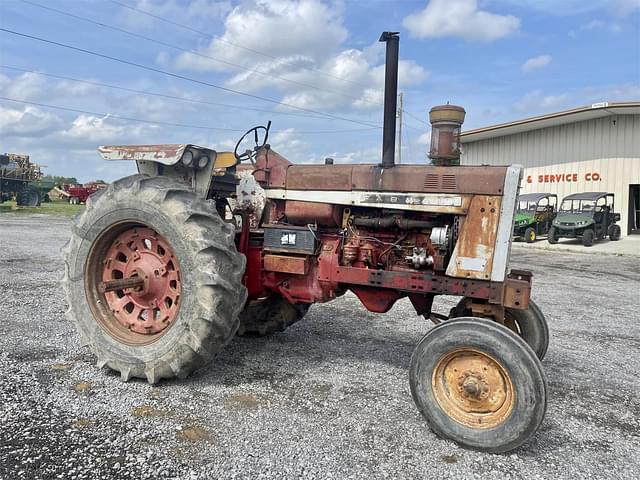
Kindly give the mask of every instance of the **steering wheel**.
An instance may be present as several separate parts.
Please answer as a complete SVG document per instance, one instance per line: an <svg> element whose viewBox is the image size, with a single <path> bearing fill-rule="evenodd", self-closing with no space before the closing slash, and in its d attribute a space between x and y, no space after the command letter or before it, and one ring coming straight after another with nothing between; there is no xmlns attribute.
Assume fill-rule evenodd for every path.
<svg viewBox="0 0 640 480"><path fill-rule="evenodd" d="M234 155L238 162L249 160L253 163L253 158L259 149L266 145L268 138L271 122L270 120L266 126L256 126L247 131L238 141L234 150ZM248 149L241 153L237 153L240 146L251 133L253 133L255 145L253 150ZM264 137L261 143L259 139L261 130L264 130Z"/></svg>

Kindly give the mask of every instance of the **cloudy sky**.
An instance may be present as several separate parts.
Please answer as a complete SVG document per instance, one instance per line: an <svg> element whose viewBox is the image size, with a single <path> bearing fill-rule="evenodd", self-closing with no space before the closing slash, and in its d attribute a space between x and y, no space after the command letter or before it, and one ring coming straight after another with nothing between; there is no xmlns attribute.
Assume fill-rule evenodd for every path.
<svg viewBox="0 0 640 480"><path fill-rule="evenodd" d="M241 133L254 125L273 120L272 147L295 162L315 162L331 155L338 162L380 162L384 49L377 41L383 30L401 31L400 89L404 92L406 113L403 137L403 162L424 162L428 138L427 114L429 107L447 101L465 106L467 113L466 129L604 101L640 100L640 0L240 0L1 0L0 5L0 115L0 151L29 154L52 174L77 176L82 181L98 178L111 180L134 171L128 162L101 162L96 152L97 145L132 143L192 143L230 150Z"/></svg>

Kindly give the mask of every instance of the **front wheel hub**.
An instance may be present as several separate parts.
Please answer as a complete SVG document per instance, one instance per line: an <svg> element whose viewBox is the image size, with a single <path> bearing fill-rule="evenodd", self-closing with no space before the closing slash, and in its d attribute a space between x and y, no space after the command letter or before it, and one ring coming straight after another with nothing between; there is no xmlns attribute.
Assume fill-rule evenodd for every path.
<svg viewBox="0 0 640 480"><path fill-rule="evenodd" d="M515 402L515 396L511 379L506 369L495 359L487 353L472 349L463 348L449 353L438 362L433 372L432 385L434 395L438 403L449 416L460 424L477 429L493 428L503 423L514 408Z"/></svg>

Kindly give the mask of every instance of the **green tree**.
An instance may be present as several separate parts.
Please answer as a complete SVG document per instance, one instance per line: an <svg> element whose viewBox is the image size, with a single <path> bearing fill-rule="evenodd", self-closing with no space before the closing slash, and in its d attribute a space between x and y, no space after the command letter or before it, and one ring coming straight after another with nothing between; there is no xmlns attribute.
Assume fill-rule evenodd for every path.
<svg viewBox="0 0 640 480"><path fill-rule="evenodd" d="M65 183L72 184L77 184L78 182L76 178L74 177L69 177L53 175L45 175L42 179L46 181L53 181L55 184L60 185Z"/></svg>

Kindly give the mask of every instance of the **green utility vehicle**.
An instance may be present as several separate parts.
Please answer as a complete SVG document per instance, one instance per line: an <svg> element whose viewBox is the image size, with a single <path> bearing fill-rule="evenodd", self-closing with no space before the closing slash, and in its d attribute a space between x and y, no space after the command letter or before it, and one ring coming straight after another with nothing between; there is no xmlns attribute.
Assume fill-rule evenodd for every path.
<svg viewBox="0 0 640 480"><path fill-rule="evenodd" d="M620 213L614 213L614 194L603 192L585 192L570 195L564 198L557 215L548 234L548 243L555 244L561 238L581 238L583 246L592 246L595 240L609 237L610 240L616 241L620 239L621 233L620 226L616 224L620 219Z"/></svg>
<svg viewBox="0 0 640 480"><path fill-rule="evenodd" d="M557 210L557 195L549 193L530 193L519 196L518 208L514 220L514 239L524 239L527 243L531 243L538 239L540 235L547 235L556 216Z"/></svg>

